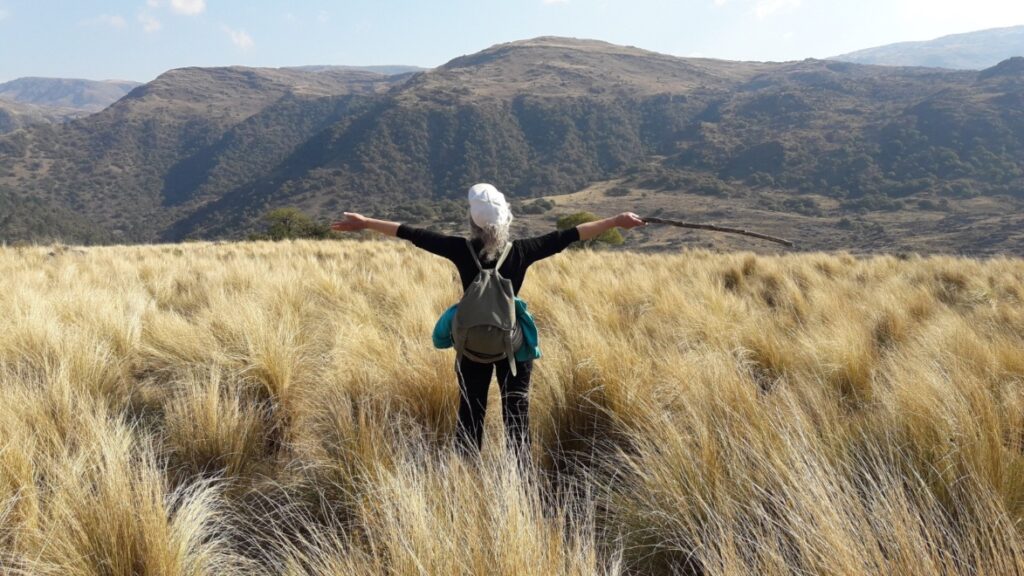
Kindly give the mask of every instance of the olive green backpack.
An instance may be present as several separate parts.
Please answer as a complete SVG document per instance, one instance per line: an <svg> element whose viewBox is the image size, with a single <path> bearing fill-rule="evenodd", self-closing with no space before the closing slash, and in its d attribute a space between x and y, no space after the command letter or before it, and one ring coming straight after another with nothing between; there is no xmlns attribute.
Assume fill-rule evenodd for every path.
<svg viewBox="0 0 1024 576"><path fill-rule="evenodd" d="M479 271L475 279L465 291L452 320L452 340L457 354L456 363L464 356L476 362L487 363L503 359L508 360L512 376L516 375L515 352L523 343L523 335L516 321L514 293L511 281L501 276L499 269L512 249L512 243L507 244L492 270L483 268L471 243L467 238L467 244Z"/></svg>

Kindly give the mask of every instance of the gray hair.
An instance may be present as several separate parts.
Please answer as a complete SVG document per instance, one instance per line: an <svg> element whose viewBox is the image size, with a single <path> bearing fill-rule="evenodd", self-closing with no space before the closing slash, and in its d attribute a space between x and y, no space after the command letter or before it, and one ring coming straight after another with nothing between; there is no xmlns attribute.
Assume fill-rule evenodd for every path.
<svg viewBox="0 0 1024 576"><path fill-rule="evenodd" d="M496 260L501 253L505 246L509 241L509 227L507 223L503 224L490 224L484 227L480 227L470 218L469 220L471 232L471 238L475 240L478 239L482 241L483 247L481 252L482 260Z"/></svg>

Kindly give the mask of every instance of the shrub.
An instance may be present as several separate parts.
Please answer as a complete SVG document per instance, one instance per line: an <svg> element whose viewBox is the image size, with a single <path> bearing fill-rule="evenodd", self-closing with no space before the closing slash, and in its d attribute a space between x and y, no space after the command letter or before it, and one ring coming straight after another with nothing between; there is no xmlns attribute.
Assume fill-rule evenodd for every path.
<svg viewBox="0 0 1024 576"><path fill-rule="evenodd" d="M618 229L613 228L590 240L575 242L571 247L575 248L596 247L598 242L615 246L622 245L625 241ZM559 217L555 225L558 230L565 230L582 224L599 220L599 217L589 212L579 212Z"/></svg>
<svg viewBox="0 0 1024 576"><path fill-rule="evenodd" d="M971 183L963 181L957 181L943 187L941 191L943 195L961 198L971 198L980 195L980 192Z"/></svg>
<svg viewBox="0 0 1024 576"><path fill-rule="evenodd" d="M807 197L796 197L792 198L788 198L783 202L783 206L786 210L800 214L810 216L820 216L822 212L818 204L813 198Z"/></svg>
<svg viewBox="0 0 1024 576"><path fill-rule="evenodd" d="M872 193L859 198L844 201L841 206L844 210L863 211L861 212L874 211L896 211L902 209L904 205L903 201L897 199L893 199L883 195Z"/></svg>
<svg viewBox="0 0 1024 576"><path fill-rule="evenodd" d="M434 220L441 216L438 206L429 202L423 201L416 201L397 206L393 209L391 217L401 221L406 221L421 222ZM454 214L448 213L445 217L455 218Z"/></svg>
<svg viewBox="0 0 1024 576"><path fill-rule="evenodd" d="M731 187L720 180L713 177L702 176L693 183L693 191L700 194L704 195L720 197L726 197L733 191Z"/></svg>
<svg viewBox="0 0 1024 576"><path fill-rule="evenodd" d="M772 175L764 172L755 172L747 177L747 181L750 185L759 187L762 186L775 186L775 180Z"/></svg>
<svg viewBox="0 0 1024 576"><path fill-rule="evenodd" d="M440 213L440 218L445 221L458 223L465 221L467 212L464 204L450 199L440 201L438 209Z"/></svg>
<svg viewBox="0 0 1024 576"><path fill-rule="evenodd" d="M330 234L329 226L313 222L311 218L295 207L283 207L268 211L262 218L267 227L264 233L251 236L250 239L265 239L276 240L307 238L327 238Z"/></svg>
<svg viewBox="0 0 1024 576"><path fill-rule="evenodd" d="M530 203L524 204L519 208L520 212L526 214L540 214L548 211L554 208L555 204L551 201L543 198L540 198Z"/></svg>

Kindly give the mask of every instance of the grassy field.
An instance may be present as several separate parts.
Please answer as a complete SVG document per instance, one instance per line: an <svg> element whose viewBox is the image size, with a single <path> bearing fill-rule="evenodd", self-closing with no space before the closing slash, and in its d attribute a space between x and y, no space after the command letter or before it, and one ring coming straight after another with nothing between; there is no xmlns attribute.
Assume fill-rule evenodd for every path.
<svg viewBox="0 0 1024 576"><path fill-rule="evenodd" d="M450 352L432 350L429 333L438 314L459 297L453 266L402 243L349 241L88 248L56 247L0 248L0 575L400 574L1018 574L1024 572L1024 261L811 254L779 256L691 251L673 255L569 251L536 265L521 293L537 316L544 357L536 363L531 394L533 464L520 470L504 453L496 390L492 391L484 451L479 461L462 461L451 449L457 395Z"/></svg>

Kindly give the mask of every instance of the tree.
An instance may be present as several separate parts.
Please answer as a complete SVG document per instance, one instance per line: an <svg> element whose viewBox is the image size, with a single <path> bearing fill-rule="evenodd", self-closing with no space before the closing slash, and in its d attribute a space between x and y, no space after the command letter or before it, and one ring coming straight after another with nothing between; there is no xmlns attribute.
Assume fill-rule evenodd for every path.
<svg viewBox="0 0 1024 576"><path fill-rule="evenodd" d="M329 229L327 225L315 223L308 216L298 209L293 207L283 207L271 210L264 214L263 219L267 226L266 233L262 237L273 240L277 240L301 238L325 238L329 236Z"/></svg>
<svg viewBox="0 0 1024 576"><path fill-rule="evenodd" d="M612 228L591 240L583 241L579 241L573 244L570 248L596 247L598 242L613 246L622 245L625 241L623 237L617 228ZM557 218L556 226L558 230L565 230L577 226L584 223L596 221L601 218L589 212L578 212Z"/></svg>

